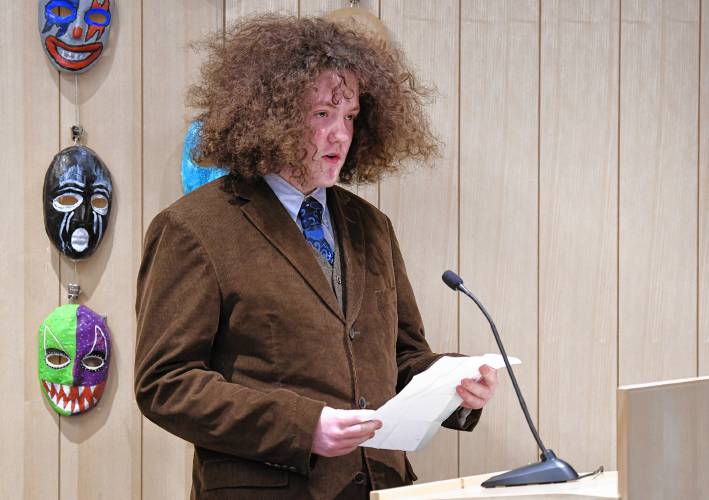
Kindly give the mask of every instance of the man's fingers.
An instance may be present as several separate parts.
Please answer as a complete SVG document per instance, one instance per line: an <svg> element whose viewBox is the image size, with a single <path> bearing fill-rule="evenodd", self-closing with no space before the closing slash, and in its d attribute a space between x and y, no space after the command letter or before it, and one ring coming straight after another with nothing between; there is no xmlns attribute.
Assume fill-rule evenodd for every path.
<svg viewBox="0 0 709 500"><path fill-rule="evenodd" d="M341 437L348 439L356 439L363 436L367 436L373 433L377 430L381 428L382 424L381 421L374 420L364 422L355 424L347 427L342 430Z"/></svg>
<svg viewBox="0 0 709 500"><path fill-rule="evenodd" d="M461 384L462 388L473 395L481 399L486 400L490 399L493 393L491 389L486 385L480 382L476 382L471 379L462 379Z"/></svg>
<svg viewBox="0 0 709 500"><path fill-rule="evenodd" d="M487 365L483 365L480 369L480 372L486 385L493 388L498 384L498 377L497 370Z"/></svg>
<svg viewBox="0 0 709 500"><path fill-rule="evenodd" d="M338 420L343 427L349 426L370 420L372 416L375 412L374 410L339 410Z"/></svg>
<svg viewBox="0 0 709 500"><path fill-rule="evenodd" d="M458 386L457 391L460 396L463 400L461 406L468 408L477 409L484 407L487 402L487 400L479 397L469 391L462 386Z"/></svg>

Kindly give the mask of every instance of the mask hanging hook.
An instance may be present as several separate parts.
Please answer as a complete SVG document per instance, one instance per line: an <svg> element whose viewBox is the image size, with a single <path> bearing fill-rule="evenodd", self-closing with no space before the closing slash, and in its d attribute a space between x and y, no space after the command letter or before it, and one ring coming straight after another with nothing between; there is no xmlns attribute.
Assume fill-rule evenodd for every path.
<svg viewBox="0 0 709 500"><path fill-rule="evenodd" d="M73 278L67 285L67 299L69 303L76 303L81 293L81 288L79 283L78 262L77 260L72 260L74 269Z"/></svg>

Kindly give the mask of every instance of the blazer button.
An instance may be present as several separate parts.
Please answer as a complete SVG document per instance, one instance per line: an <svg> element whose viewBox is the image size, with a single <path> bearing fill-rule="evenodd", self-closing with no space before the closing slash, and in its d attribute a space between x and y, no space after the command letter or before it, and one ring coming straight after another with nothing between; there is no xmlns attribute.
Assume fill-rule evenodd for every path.
<svg viewBox="0 0 709 500"><path fill-rule="evenodd" d="M359 472L355 474L354 479L354 483L358 485L362 485L366 483L367 478L366 474L362 472Z"/></svg>
<svg viewBox="0 0 709 500"><path fill-rule="evenodd" d="M348 333L350 340L354 340L355 338L359 333L358 331L353 328L351 328Z"/></svg>
<svg viewBox="0 0 709 500"><path fill-rule="evenodd" d="M368 403L364 397L360 397L358 402L359 406L361 409L365 409Z"/></svg>

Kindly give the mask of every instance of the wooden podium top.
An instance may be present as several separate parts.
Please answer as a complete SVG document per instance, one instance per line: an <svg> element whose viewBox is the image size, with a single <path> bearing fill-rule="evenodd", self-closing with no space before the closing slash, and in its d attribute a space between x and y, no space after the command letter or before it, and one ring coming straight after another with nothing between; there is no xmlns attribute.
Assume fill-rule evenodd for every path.
<svg viewBox="0 0 709 500"><path fill-rule="evenodd" d="M387 500L410 499L422 500L467 499L547 500L619 500L617 472L613 471L567 483L494 488L484 488L479 485L490 477L499 473L484 474L384 490L370 492L370 500Z"/></svg>
<svg viewBox="0 0 709 500"><path fill-rule="evenodd" d="M419 499L495 499L504 498L508 500L599 500L603 499L646 500L701 500L709 498L709 400L709 376L620 387L618 391L617 472L610 472L568 483L487 489L479 485L494 473L371 492L370 500Z"/></svg>

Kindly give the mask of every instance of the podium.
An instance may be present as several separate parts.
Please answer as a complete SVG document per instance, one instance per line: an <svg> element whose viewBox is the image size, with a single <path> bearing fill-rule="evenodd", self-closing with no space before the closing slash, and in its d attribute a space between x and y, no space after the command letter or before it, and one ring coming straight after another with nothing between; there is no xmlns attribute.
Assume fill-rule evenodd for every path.
<svg viewBox="0 0 709 500"><path fill-rule="evenodd" d="M427 499L586 500L665 500L669 499L694 500L709 500L709 376L688 379L624 386L617 389L617 460L618 472L608 472L567 483L486 489L479 486L483 481L497 473L485 474L370 492L370 500Z"/></svg>

